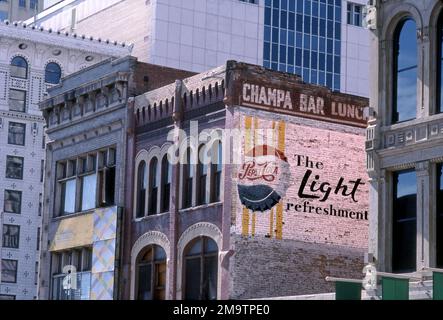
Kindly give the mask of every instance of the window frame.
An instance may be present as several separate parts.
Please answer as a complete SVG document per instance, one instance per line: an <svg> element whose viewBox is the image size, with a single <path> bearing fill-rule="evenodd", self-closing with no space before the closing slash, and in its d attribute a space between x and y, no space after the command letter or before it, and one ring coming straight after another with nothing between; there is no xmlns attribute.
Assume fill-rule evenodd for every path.
<svg viewBox="0 0 443 320"><path fill-rule="evenodd" d="M5 177L8 179L19 180L23 180L24 166L24 157L17 156L13 156L7 155L6 164L6 172ZM14 177L8 176L8 164L10 160L15 158L16 159L20 159L21 161L21 166L20 177Z"/></svg>
<svg viewBox="0 0 443 320"><path fill-rule="evenodd" d="M3 224L2 235L2 246L3 248L14 249L20 249L20 225L7 224ZM11 237L16 237L16 246L11 246L7 244L5 244L5 237L7 236ZM10 232L9 228L15 228L17 232L17 234L15 235L8 235L4 233L9 230L9 232ZM11 240L13 239L9 239L9 242L13 241Z"/></svg>
<svg viewBox="0 0 443 320"><path fill-rule="evenodd" d="M5 213L14 214L21 214L22 202L22 191L16 190L5 189L4 192L4 205L3 210ZM8 211L6 209L6 201L10 201L12 200L6 199L6 194L9 193L16 193L19 195L18 212Z"/></svg>
<svg viewBox="0 0 443 320"><path fill-rule="evenodd" d="M27 111L27 107L26 109L27 103L27 91L23 90L16 89L10 88L9 91L9 96L8 103L9 111L15 112L26 113ZM13 104L10 102L12 101L16 102L17 101L23 102L23 108L19 110L11 107ZM12 98L12 92L14 92L19 93L24 95L23 100Z"/></svg>
<svg viewBox="0 0 443 320"><path fill-rule="evenodd" d="M166 250L162 247L155 244L151 244L144 248L139 254L137 258L136 265L136 273L135 277L136 281L136 290L135 288L136 296L136 300L144 300L140 298L140 271L141 267L150 266L150 284L152 296L152 301L159 300L166 300L167 278L167 257ZM159 270L160 266L165 266L165 282L163 286L158 286L157 284L159 276ZM140 261L151 249L152 252L149 261ZM157 250L162 250L165 256L160 259L156 259L156 254ZM163 290L163 298L156 299L156 290Z"/></svg>
<svg viewBox="0 0 443 320"><path fill-rule="evenodd" d="M8 126L8 144L11 145L21 146L25 146L26 142L26 124L17 122L9 121ZM23 142L21 143L13 143L11 137L11 127L13 126L17 126L23 128ZM16 134L17 133L12 132L12 134Z"/></svg>
<svg viewBox="0 0 443 320"><path fill-rule="evenodd" d="M10 259L1 259L2 266L1 270L2 274L1 279L2 283L9 283L13 284L17 283L18 267L18 260ZM3 267L3 261L8 262L15 262L15 270L14 281L5 281L4 278L3 273L5 269ZM7 270L10 271L12 270Z"/></svg>
<svg viewBox="0 0 443 320"><path fill-rule="evenodd" d="M23 57L18 55L19 56L15 56L11 61L10 66L10 75L12 78L21 79L27 80L29 77L29 64L27 60ZM23 76L18 75L17 70L21 70L19 69L24 69L24 71L25 75ZM24 62L24 66L20 66L18 63L14 64L14 61L17 61Z"/></svg>

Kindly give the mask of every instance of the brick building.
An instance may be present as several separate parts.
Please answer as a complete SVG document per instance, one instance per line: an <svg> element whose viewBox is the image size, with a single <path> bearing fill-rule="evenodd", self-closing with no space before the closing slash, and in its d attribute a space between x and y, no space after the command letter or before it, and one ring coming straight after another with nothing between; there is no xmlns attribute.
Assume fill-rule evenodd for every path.
<svg viewBox="0 0 443 320"><path fill-rule="evenodd" d="M46 124L47 143L44 194L43 225L40 272L39 277L39 299L46 300L78 300L106 300L116 298L119 280L121 245L121 224L125 207L125 190L127 181L125 177L126 157L127 128L131 128L132 117L128 117L128 100L135 96L164 85L176 79L191 76L189 72L142 63L135 58L127 56L119 59L108 59L63 78L60 84L49 91L49 97L40 104ZM66 284L68 274L72 285L68 291Z"/></svg>
<svg viewBox="0 0 443 320"><path fill-rule="evenodd" d="M366 120L364 109L368 104L367 99L331 91L327 88L303 83L298 76L271 71L257 66L229 61L226 65L165 86L136 97L133 103L134 128L128 135L126 199L120 299L244 299L332 292L332 286L324 280L326 276L360 278L368 240L368 188L364 149Z"/></svg>

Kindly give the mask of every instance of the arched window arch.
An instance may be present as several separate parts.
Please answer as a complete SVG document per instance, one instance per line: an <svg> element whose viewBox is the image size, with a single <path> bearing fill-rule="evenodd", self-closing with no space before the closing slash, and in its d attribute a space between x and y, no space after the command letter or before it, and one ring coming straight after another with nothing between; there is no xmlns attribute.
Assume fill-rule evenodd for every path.
<svg viewBox="0 0 443 320"><path fill-rule="evenodd" d="M206 184L208 173L208 164L209 162L207 158L207 150L205 145L201 145L198 152L197 175L197 205L202 205L207 203L207 197L206 193L207 187L207 182Z"/></svg>
<svg viewBox="0 0 443 320"><path fill-rule="evenodd" d="M151 245L142 250L137 259L137 273L136 277L137 281L137 300L165 300L166 278L167 267L166 262L166 253L164 249L157 245Z"/></svg>
<svg viewBox="0 0 443 320"><path fill-rule="evenodd" d="M219 139L213 143L212 148L212 168L211 173L212 171L211 184L211 202L219 202L221 199L221 181L223 165L222 161L223 157L222 148L222 143Z"/></svg>
<svg viewBox="0 0 443 320"><path fill-rule="evenodd" d="M58 64L54 62L51 62L47 64L45 70L45 82L51 84L57 84L60 82L61 76L61 68Z"/></svg>
<svg viewBox="0 0 443 320"><path fill-rule="evenodd" d="M192 150L190 147L186 150L185 159L184 157L185 162L183 165L183 189L182 198L183 196L182 207L184 208L188 208L192 206L193 188L194 169L192 161Z"/></svg>
<svg viewBox="0 0 443 320"><path fill-rule="evenodd" d="M217 299L217 284L218 262L218 247L215 241L211 238L202 236L195 239L188 244L185 249L184 260L184 294L185 300L213 300Z"/></svg>
<svg viewBox="0 0 443 320"><path fill-rule="evenodd" d="M26 79L28 78L28 64L26 60L22 57L21 56L17 56L12 59L10 69L11 77Z"/></svg>
<svg viewBox="0 0 443 320"><path fill-rule="evenodd" d="M149 172L149 202L148 215L154 215L158 213L157 209L158 187L157 171L158 167L158 161L156 157L152 158L152 159L150 163Z"/></svg>
<svg viewBox="0 0 443 320"><path fill-rule="evenodd" d="M160 211L165 212L169 211L170 205L170 193L172 178L172 167L168 159L168 155L167 154L163 156L161 167L162 172L162 176L161 181L162 179L161 196L162 200L161 201L161 205L162 207Z"/></svg>
<svg viewBox="0 0 443 320"><path fill-rule="evenodd" d="M136 217L139 218L143 217L145 214L146 195L147 181L146 162L142 160L138 166L137 177L136 201Z"/></svg>
<svg viewBox="0 0 443 320"><path fill-rule="evenodd" d="M405 18L400 22L396 28L394 36L394 68L393 77L394 81L393 94L393 105L392 122L395 123L410 120L416 118L417 94L417 48L416 25L415 21L411 18Z"/></svg>

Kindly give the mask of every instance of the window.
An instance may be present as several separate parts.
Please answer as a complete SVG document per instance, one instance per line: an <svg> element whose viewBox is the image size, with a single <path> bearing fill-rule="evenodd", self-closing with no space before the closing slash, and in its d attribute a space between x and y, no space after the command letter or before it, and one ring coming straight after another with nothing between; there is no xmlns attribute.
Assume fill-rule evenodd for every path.
<svg viewBox="0 0 443 320"><path fill-rule="evenodd" d="M416 219L417 215L416 208L416 197L417 189L416 174L414 170L407 170L393 173L393 204L392 257L392 268L393 272L407 272L416 270Z"/></svg>
<svg viewBox="0 0 443 320"><path fill-rule="evenodd" d="M347 7L347 23L351 25L358 26L362 27L363 11L363 5L361 5L353 3L348 2Z"/></svg>
<svg viewBox="0 0 443 320"><path fill-rule="evenodd" d="M205 145L201 145L199 149L198 161L197 168L197 205L202 205L207 203L206 189L207 185L206 183L208 174L208 163L209 163L206 150Z"/></svg>
<svg viewBox="0 0 443 320"><path fill-rule="evenodd" d="M184 296L186 300L213 300L217 299L217 284L218 262L218 248L216 242L207 237L199 237L190 243L185 249L184 275L185 275L184 284L185 292Z"/></svg>
<svg viewBox="0 0 443 320"><path fill-rule="evenodd" d="M183 165L183 191L182 198L183 196L182 207L184 208L188 208L192 206L192 202L193 190L192 192L193 184L193 180L194 172L193 165L191 159L192 148L188 148L186 152L185 158L185 162Z"/></svg>
<svg viewBox="0 0 443 320"><path fill-rule="evenodd" d="M12 260L4 259L2 260L1 277L1 281L4 283L16 283L17 281L17 273L18 261L16 260Z"/></svg>
<svg viewBox="0 0 443 320"><path fill-rule="evenodd" d="M8 144L18 145L23 146L25 145L26 124L11 122L9 122L8 139Z"/></svg>
<svg viewBox="0 0 443 320"><path fill-rule="evenodd" d="M152 215L157 214L157 209L158 187L158 182L157 175L158 161L155 157L151 160L150 164L149 175L149 204L148 215Z"/></svg>
<svg viewBox="0 0 443 320"><path fill-rule="evenodd" d="M26 8L26 0L19 0L19 7Z"/></svg>
<svg viewBox="0 0 443 320"><path fill-rule="evenodd" d="M21 205L22 193L21 191L5 190L4 197L4 212L11 213L20 214L21 212Z"/></svg>
<svg viewBox="0 0 443 320"><path fill-rule="evenodd" d="M438 45L437 56L437 73L438 71L437 77L438 85L437 83L436 104L436 113L440 113L443 112L443 14L441 14L439 18L438 24L437 41Z"/></svg>
<svg viewBox="0 0 443 320"><path fill-rule="evenodd" d="M166 254L163 248L156 245L152 245L142 251L137 261L137 300L165 300L166 276Z"/></svg>
<svg viewBox="0 0 443 320"><path fill-rule="evenodd" d="M19 90L11 89L9 91L9 110L12 111L21 112L25 112L26 110L26 93L27 92Z"/></svg>
<svg viewBox="0 0 443 320"><path fill-rule="evenodd" d="M41 165L40 178L40 182L43 182L44 178L44 171L45 165L44 160L41 160Z"/></svg>
<svg viewBox="0 0 443 320"><path fill-rule="evenodd" d="M137 182L137 187L136 208L136 217L139 218L143 217L145 215L146 195L147 182L146 161L141 161L138 167Z"/></svg>
<svg viewBox="0 0 443 320"><path fill-rule="evenodd" d="M18 56L14 58L11 60L10 73L11 77L26 79L27 79L28 75L28 64L26 60L22 57Z"/></svg>
<svg viewBox="0 0 443 320"><path fill-rule="evenodd" d="M394 37L394 65L393 80L394 85L393 92L393 108L392 121L393 123L405 121L416 118L417 92L417 48L416 25L414 20L409 18L403 20L397 27Z"/></svg>
<svg viewBox="0 0 443 320"><path fill-rule="evenodd" d="M0 11L0 21L8 20L9 14L8 12L4 11Z"/></svg>
<svg viewBox="0 0 443 320"><path fill-rule="evenodd" d="M40 242L41 230L39 226L37 230L36 250L39 251L40 249Z"/></svg>
<svg viewBox="0 0 443 320"><path fill-rule="evenodd" d="M4 294L0 295L0 301L12 300L16 300L16 296L14 295L2 295Z"/></svg>
<svg viewBox="0 0 443 320"><path fill-rule="evenodd" d="M436 260L437 268L443 268L443 164L438 164L436 172L437 172L437 176L436 183L437 181L436 192L437 192L436 197L437 204L436 207L436 251L437 255Z"/></svg>
<svg viewBox="0 0 443 320"><path fill-rule="evenodd" d="M60 82L61 76L61 69L59 65L57 63L51 62L46 65L45 74L45 82L51 84L57 84Z"/></svg>
<svg viewBox="0 0 443 320"><path fill-rule="evenodd" d="M12 248L17 249L19 248L20 230L20 226L4 224L3 227L3 237L2 239L3 247L8 248Z"/></svg>
<svg viewBox="0 0 443 320"><path fill-rule="evenodd" d="M60 161L57 165L57 176L58 184L57 189L60 195L57 199L59 206L59 215L63 215L90 210L98 207L102 207L114 205L115 195L115 148L109 148L104 150L100 150L90 154L80 156L75 159Z"/></svg>
<svg viewBox="0 0 443 320"><path fill-rule="evenodd" d="M6 169L6 178L23 180L23 172L24 158L22 157L11 156L7 156Z"/></svg>
<svg viewBox="0 0 443 320"><path fill-rule="evenodd" d="M30 0L30 8L33 9L38 9L38 0Z"/></svg>
<svg viewBox="0 0 443 320"><path fill-rule="evenodd" d="M37 285L38 283L38 277L39 263L37 262L35 262L35 271L34 276L35 274L34 279L34 284Z"/></svg>
<svg viewBox="0 0 443 320"><path fill-rule="evenodd" d="M161 212L165 212L169 211L170 205L170 195L172 172L172 167L168 160L168 156L166 155L165 155L162 160L162 165L161 163L162 169L162 190L161 194L162 200L162 207Z"/></svg>
<svg viewBox="0 0 443 320"><path fill-rule="evenodd" d="M221 141L217 141L217 142L213 144L212 151L213 158L212 165L212 172L213 176L211 180L211 202L219 202L221 199L221 179L223 166L222 161L223 156L222 151L222 145Z"/></svg>

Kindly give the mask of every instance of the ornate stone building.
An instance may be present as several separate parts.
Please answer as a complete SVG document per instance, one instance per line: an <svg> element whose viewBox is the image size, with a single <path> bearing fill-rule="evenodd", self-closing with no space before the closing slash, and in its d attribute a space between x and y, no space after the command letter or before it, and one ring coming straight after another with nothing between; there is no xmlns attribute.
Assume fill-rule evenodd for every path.
<svg viewBox="0 0 443 320"><path fill-rule="evenodd" d="M130 56L117 59L108 59L64 78L60 85L49 90L49 98L41 103L41 110L46 121L48 141L46 155L45 185L43 220L43 232L39 290L39 299L64 300L110 300L118 297L121 270L120 257L123 251L121 240L122 222L124 218L125 202L127 156L127 133L133 129L130 115L133 109L128 108L128 101L135 96L191 74L183 71L137 62L136 58ZM64 283L69 271L72 285L70 290L66 290Z"/></svg>
<svg viewBox="0 0 443 320"><path fill-rule="evenodd" d="M395 1L373 1L376 9L376 20L372 30L371 105L375 112L375 117L370 123L367 134L368 170L371 179L370 198L370 232L369 251L379 271L402 273L420 270L424 267L443 267L443 165L443 139L442 91L443 85L442 58L443 2L435 0L414 1L404 0Z"/></svg>
<svg viewBox="0 0 443 320"><path fill-rule="evenodd" d="M2 239L0 243L1 267L0 298L32 299L36 296L37 276L40 246L39 238L42 233L41 224L41 216L44 203L43 191L45 148L44 132L45 124L38 104L43 98L48 88L55 86L59 83L60 78L108 58L129 55L132 48L121 44L100 42L91 38L83 38L67 33L59 33L41 28L33 28L21 24L0 22L0 174L0 222L2 233Z"/></svg>

